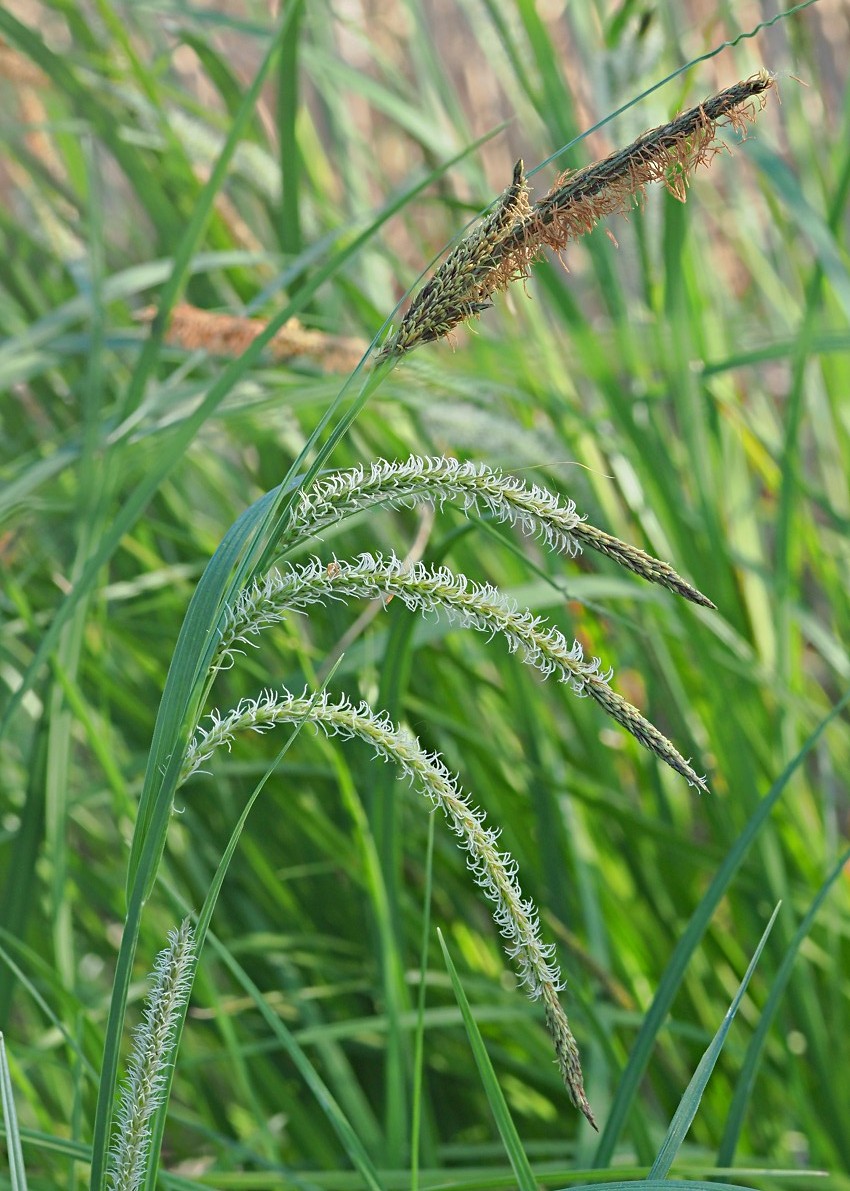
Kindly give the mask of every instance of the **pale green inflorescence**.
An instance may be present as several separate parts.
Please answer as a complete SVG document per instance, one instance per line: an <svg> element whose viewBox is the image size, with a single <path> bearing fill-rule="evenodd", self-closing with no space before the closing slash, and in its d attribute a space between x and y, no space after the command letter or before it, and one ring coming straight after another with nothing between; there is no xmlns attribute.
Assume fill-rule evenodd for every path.
<svg viewBox="0 0 850 1191"><path fill-rule="evenodd" d="M610 687L599 658L585 659L581 646L528 609L523 609L489 583L477 584L447 568L366 553L351 561L318 559L272 571L245 588L223 618L215 668L231 665L242 647L288 615L331 599L401 600L411 612L443 614L453 623L504 638L509 649L546 676L553 675L577 694L591 697L634 737L699 788L706 785L665 736ZM327 693L296 695L268 690L224 713L212 711L208 726L199 728L186 753L181 780L185 781L241 730L266 731L278 724L314 723L330 735L356 736L372 744L378 756L396 761L402 773L415 780L433 805L440 806L467 851L470 868L494 906L494 918L507 942L507 949L532 997L541 998L560 1069L572 1100L592 1123L593 1117L584 1093L578 1050L557 995L561 982L550 948L540 942L537 912L521 894L514 861L496 847L497 832L484 826L484 816L463 796L456 780L437 755L425 753L416 738L364 703L354 707L344 696L334 701ZM444 457L412 457L403 462L375 461L368 470L361 467L327 475L299 494L287 530L288 542L303 542L349 516L382 504L393 507L454 502L466 513L478 512L540 538L550 549L573 556L586 544L640 575L708 607L713 605L666 564L586 523L572 502L488 466Z"/></svg>
<svg viewBox="0 0 850 1191"><path fill-rule="evenodd" d="M441 456L424 457L412 456L405 461L376 460L366 469L361 466L324 476L299 496L288 531L290 537L298 541L315 535L344 517L381 503L396 507L426 503L439 507L447 501L457 501L465 511L477 509L490 514L500 521L518 525L525 533L542 535L551 548L571 554L577 553L579 548L573 533L582 521L572 500L562 502L550 492L483 464Z"/></svg>
<svg viewBox="0 0 850 1191"><path fill-rule="evenodd" d="M234 649L284 617L287 611L296 611L332 598L401 599L411 611L443 613L460 626L504 637L511 652L518 652L524 662L570 686L577 695L589 695L622 726L693 785L705 789L705 783L669 741L640 712L609 687L610 672L602 672L600 658L587 661L577 640L570 644L561 631L527 609L521 609L491 584L476 584L444 567L430 568L420 562L408 565L394 555L387 558L364 553L352 563L335 559L327 566L317 559L306 565L290 566L284 573L274 570L241 594L225 622L219 653L222 663L231 659Z"/></svg>
<svg viewBox="0 0 850 1191"><path fill-rule="evenodd" d="M304 541L343 518L375 505L406 506L424 503L439 507L446 502L457 502L465 513L478 510L543 540L548 548L574 557L585 546L605 555L644 579L661 585L701 606L713 608L713 603L664 562L592 526L577 511L573 500L564 500L536 483L531 485L488 465L441 456L427 457L412 456L404 462L374 461L367 470L359 467L325 476L300 495L287 531L291 540Z"/></svg>
<svg viewBox="0 0 850 1191"><path fill-rule="evenodd" d="M563 987L559 969L553 961L554 947L541 941L538 915L532 902L524 897L516 876L516 861L498 846L498 830L485 826L485 813L470 804L456 779L437 754L428 754L412 734L394 725L386 714L376 714L364 701L355 706L344 696L334 699L327 693L296 695L268 690L255 699L244 699L228 713L211 712L209 726L199 728L187 751L181 779L185 781L222 747L229 747L234 737L243 730L266 731L280 724L309 722L321 728L326 734L347 738L358 737L372 746L377 756L397 763L402 774L417 784L433 806L440 808L468 854L467 863L475 879L494 907L493 917L506 941L506 953L516 964L521 982L533 999L542 998L564 1081L576 1106L593 1122L593 1118L584 1092L577 1047L556 993Z"/></svg>
<svg viewBox="0 0 850 1191"><path fill-rule="evenodd" d="M142 1022L135 1031L133 1048L116 1115L108 1172L109 1191L137 1191L143 1184L150 1158L151 1120L164 1095L168 1068L167 1060L182 1011L190 992L194 952L194 933L187 918L178 929L169 933L169 944L156 958L151 989L146 1001Z"/></svg>

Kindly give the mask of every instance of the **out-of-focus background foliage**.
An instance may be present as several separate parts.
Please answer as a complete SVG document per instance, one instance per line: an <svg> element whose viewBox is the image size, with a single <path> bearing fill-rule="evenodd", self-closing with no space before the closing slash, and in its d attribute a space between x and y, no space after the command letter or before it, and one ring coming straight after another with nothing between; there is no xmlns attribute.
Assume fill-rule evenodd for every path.
<svg viewBox="0 0 850 1191"><path fill-rule="evenodd" d="M335 604L289 621L215 684L213 703L223 708L266 685L313 686L346 641L331 687L386 708L441 754L497 824L558 948L601 1141L567 1105L539 1013L516 989L491 921L451 837L437 824L432 920L449 942L517 1127L542 1183L561 1186L577 1168L647 1165L779 899L781 914L675 1171L684 1176L732 1166L752 1185L776 1185L767 1170L831 1171L829 1186L846 1186L850 1167L848 871L834 871L848 840L850 732L844 710L811 739L850 685L850 362L847 188L850 177L850 14L839 0L822 1L695 65L576 144L533 179L538 188L764 65L780 80L749 139L696 175L687 205L653 192L640 212L600 229L506 297L473 328L421 350L393 371L333 456L334 466L441 451L494 464L571 496L594 523L669 560L718 604L707 614L587 556L572 562L456 513L378 512L325 535L320 557L394 548L496 583L614 666L614 684L708 774L712 794L700 797L585 702L530 672L502 647L429 620L411 628L397 601L354 624L362 609ZM13 0L0 11L0 693L11 714L0 748L0 1022L9 1046L32 1186L81 1186L101 1051L135 809L160 693L193 586L230 523L280 479L346 380L320 349L240 367L199 343L163 345L143 356L151 315L236 113L281 20L289 20L280 55L220 186L181 299L205 310L269 318L291 301L304 328L368 343L435 254L508 182L517 156L530 169L680 67L778 14L772 3L314 0L283 13L277 4ZM212 927L308 1053L390 1186L409 1186L413 1045L428 815L423 800L357 744L328 743L304 731L261 795L228 877ZM203 957L177 1068L164 1165L214 1187L360 1186L327 1117L213 951ZM513 1185L433 934L429 937L421 1163L427 1186ZM182 793L159 883L146 910L135 991L183 907L198 907L243 803L281 743L272 736L243 741ZM223 400L189 436L186 422L216 382ZM766 1010L770 1024L749 1085L746 1056ZM745 847L746 827L778 781L777 803ZM795 934L830 876L834 879L816 915ZM373 847L381 860L381 897L367 863ZM30 666L59 615L47 657ZM719 872L723 896L702 903Z"/></svg>

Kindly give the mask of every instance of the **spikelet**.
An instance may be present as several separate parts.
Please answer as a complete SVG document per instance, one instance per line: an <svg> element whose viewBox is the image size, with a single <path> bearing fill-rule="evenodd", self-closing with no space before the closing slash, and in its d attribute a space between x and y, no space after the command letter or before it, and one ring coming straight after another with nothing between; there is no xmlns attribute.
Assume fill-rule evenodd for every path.
<svg viewBox="0 0 850 1191"><path fill-rule="evenodd" d="M154 968L152 985L146 1003L142 1022L135 1031L133 1049L115 1118L115 1129L110 1150L108 1176L109 1191L138 1191L144 1184L151 1158L153 1116L167 1093L170 1053L181 1025L182 1015L191 990L195 957L195 935L188 918L168 935L168 947L158 954Z"/></svg>

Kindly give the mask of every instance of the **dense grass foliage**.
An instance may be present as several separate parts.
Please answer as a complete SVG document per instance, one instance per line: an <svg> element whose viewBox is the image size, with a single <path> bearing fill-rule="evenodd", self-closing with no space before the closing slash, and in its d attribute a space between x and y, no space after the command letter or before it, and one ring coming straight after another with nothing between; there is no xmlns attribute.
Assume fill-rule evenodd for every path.
<svg viewBox="0 0 850 1191"><path fill-rule="evenodd" d="M525 1187L653 1176L761 1187L850 1187L850 889L848 885L850 625L850 280L846 199L850 180L849 32L828 0L798 10L749 38L763 6L635 3L317 3L192 5L53 1L0 8L3 153L0 163L0 600L0 1015L23 1161L32 1187L101 1187L114 1098L155 958L185 915L195 916L201 947L166 1110L154 1116L162 1187ZM588 553L569 558L493 519L451 506L373 507L289 551L291 563L395 554L499 587L614 668L614 684L709 780L701 795L602 714L486 636L390 601L329 601L273 626L207 682L223 602L275 558L297 486L306 475L414 455L478 460L573 500L594 525L670 563L717 605L699 608ZM508 183L520 156L536 190L764 66L779 84L748 138L694 174L685 205L659 187L628 218L616 217L533 272L472 326L375 372L356 362L427 266ZM500 834L556 948L598 1135L568 1103L539 1008L520 995L486 905L442 819L365 744L287 727L240 737L177 790L182 750L198 716L280 687L368 701L438 754ZM175 303L263 322L205 323L197 338L165 333ZM721 1027L778 902L782 904L731 1026ZM22 1186L15 1146L5 1186Z"/></svg>

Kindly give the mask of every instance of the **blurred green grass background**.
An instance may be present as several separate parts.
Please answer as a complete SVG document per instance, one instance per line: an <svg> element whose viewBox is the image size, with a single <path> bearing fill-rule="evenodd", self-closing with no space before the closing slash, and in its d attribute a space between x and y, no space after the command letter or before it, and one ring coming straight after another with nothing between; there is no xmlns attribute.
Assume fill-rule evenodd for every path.
<svg viewBox="0 0 850 1191"><path fill-rule="evenodd" d="M706 614L584 555L573 563L457 513L379 512L325 534L320 557L413 547L536 608L615 668L615 685L708 774L712 794L701 798L600 716L493 645L388 605L350 638L331 685L405 720L499 824L570 978L565 997L602 1136L597 1139L567 1105L539 1013L516 991L493 926L451 837L436 824L432 923L442 927L538 1181L561 1187L580 1170L645 1169L779 899L782 912L674 1171L679 1178L731 1167L747 1185L775 1186L774 1169L797 1170L790 1184L847 1185L850 1168L848 878L840 871L815 919L794 935L848 843L850 735L845 711L811 738L848 689L850 290L846 196L850 175L849 27L841 5L823 0L685 71L544 167L535 182L541 194L558 168L579 166L764 65L780 82L748 140L696 175L687 205L653 192L642 211L598 230L536 273L473 327L404 361L374 395L330 460L332 467L443 451L500 466L572 497L595 524L668 560L718 604ZM113 967L122 924L129 841L160 695L193 586L231 522L282 477L345 383L310 360L230 362L160 343L137 318L179 274L181 248L234 119L248 117L190 256L184 298L205 309L270 317L291 309L308 328L370 340L428 262L509 180L517 156L531 168L675 70L776 14L765 4L394 2L199 5L17 2L0 10L0 232L1 696L11 711L0 747L0 1024L7 1037L32 1186L83 1186ZM413 1081L413 1037L429 821L420 798L358 744L336 745L302 732L253 809L212 927L306 1050L389 1187L409 1186L411 1101L422 1095L421 1185L514 1186L435 937L429 936L424 1081ZM175 1075L161 1185L360 1187L327 1117L223 962L205 952ZM182 906L199 907L240 809L282 742L270 737L242 742L180 796L159 881L144 914L134 997ZM215 685L217 707L269 685L311 686L361 610L334 603L310 618L293 617ZM251 112L242 102L281 23L280 52ZM744 1060L767 1003L772 1015L751 1089ZM778 801L746 851L741 834L777 781ZM367 858L380 856L387 902L377 897ZM731 855L716 908L700 902Z"/></svg>

